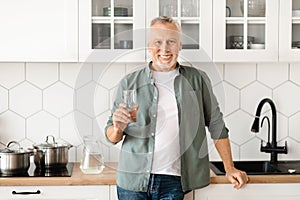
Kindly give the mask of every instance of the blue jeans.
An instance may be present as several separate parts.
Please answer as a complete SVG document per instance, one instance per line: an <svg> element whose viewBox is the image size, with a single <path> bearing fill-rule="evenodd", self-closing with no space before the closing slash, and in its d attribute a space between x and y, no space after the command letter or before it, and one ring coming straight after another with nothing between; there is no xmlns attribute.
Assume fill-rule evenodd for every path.
<svg viewBox="0 0 300 200"><path fill-rule="evenodd" d="M155 174L151 174L148 187L147 192L137 192L124 189L118 186L117 185L117 189L118 199L121 200L183 200L184 198L184 193L182 190L181 182L181 178L178 176L163 175Z"/></svg>

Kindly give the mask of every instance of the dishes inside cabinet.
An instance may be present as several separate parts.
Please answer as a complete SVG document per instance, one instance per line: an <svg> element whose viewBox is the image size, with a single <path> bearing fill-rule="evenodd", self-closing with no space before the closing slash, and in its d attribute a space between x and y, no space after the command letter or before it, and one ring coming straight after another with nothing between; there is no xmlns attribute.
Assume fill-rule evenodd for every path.
<svg viewBox="0 0 300 200"><path fill-rule="evenodd" d="M133 41L131 40L120 40L119 44L119 48L122 49L132 49L133 47Z"/></svg>
<svg viewBox="0 0 300 200"><path fill-rule="evenodd" d="M292 13L292 17L300 17L300 10L293 10Z"/></svg>
<svg viewBox="0 0 300 200"><path fill-rule="evenodd" d="M250 49L265 49L265 44L263 43L251 43L250 45Z"/></svg>
<svg viewBox="0 0 300 200"><path fill-rule="evenodd" d="M123 7L114 7L114 16L128 16L128 9ZM111 16L111 7L104 7L103 10L103 15L106 16Z"/></svg>
<svg viewBox="0 0 300 200"><path fill-rule="evenodd" d="M296 48L294 49L300 48L300 41L293 41L292 44L292 48Z"/></svg>
<svg viewBox="0 0 300 200"><path fill-rule="evenodd" d="M265 0L248 0L248 16L251 17L264 17L265 15L265 4L266 4ZM242 14L243 16L244 14L244 3L247 3L246 0L240 0L240 7Z"/></svg>
<svg viewBox="0 0 300 200"><path fill-rule="evenodd" d="M230 36L230 41L231 49L243 49L244 47L244 36L234 35L232 36ZM247 46L248 50L250 48L250 44L252 44L254 40L254 37L252 36L248 36L247 39Z"/></svg>

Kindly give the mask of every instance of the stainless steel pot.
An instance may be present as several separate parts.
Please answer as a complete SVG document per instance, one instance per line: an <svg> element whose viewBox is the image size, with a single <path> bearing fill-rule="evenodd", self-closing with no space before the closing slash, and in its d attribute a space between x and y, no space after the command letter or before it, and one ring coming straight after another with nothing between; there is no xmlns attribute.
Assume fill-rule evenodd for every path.
<svg viewBox="0 0 300 200"><path fill-rule="evenodd" d="M21 148L19 143L15 141L12 141L8 143L6 148L5 149L0 151L0 173L3 174L26 174L30 166L30 156L34 154L33 153L32 151L26 151ZM14 146L13 144L17 145L17 149L13 149L12 147Z"/></svg>
<svg viewBox="0 0 300 200"><path fill-rule="evenodd" d="M46 138L46 142L41 144L35 145L33 145L34 149L34 162L37 168L42 168L40 169L48 168L46 169L53 168L61 168L66 167L66 166L68 162L68 150L73 146L69 144L60 144L56 143L55 138L54 136L50 135L49 134ZM50 143L49 138L53 138L51 142Z"/></svg>

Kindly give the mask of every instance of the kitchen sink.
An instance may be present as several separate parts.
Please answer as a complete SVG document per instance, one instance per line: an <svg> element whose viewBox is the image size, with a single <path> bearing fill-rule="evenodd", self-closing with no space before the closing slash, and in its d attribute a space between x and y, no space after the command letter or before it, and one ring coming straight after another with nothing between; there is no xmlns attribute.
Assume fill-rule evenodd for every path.
<svg viewBox="0 0 300 200"><path fill-rule="evenodd" d="M300 174L300 161L279 161L275 163L271 163L270 161L234 161L234 164L236 168L244 171L249 175L268 175L293 174ZM218 175L225 175L225 172L223 164L221 161L213 161L211 162L210 163L210 167L215 174Z"/></svg>

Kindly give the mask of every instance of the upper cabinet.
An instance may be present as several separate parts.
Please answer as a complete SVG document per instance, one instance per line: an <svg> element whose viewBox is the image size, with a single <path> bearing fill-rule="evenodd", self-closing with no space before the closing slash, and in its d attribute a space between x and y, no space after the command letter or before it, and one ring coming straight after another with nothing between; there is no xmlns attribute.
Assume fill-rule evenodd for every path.
<svg viewBox="0 0 300 200"><path fill-rule="evenodd" d="M152 19L159 16L170 16L177 20L180 24L182 29L182 49L180 53L180 61L212 61L212 0L147 0L147 17L146 19L148 28ZM149 54L147 57L149 58Z"/></svg>
<svg viewBox="0 0 300 200"><path fill-rule="evenodd" d="M0 22L1 26L0 39L0 62L144 62L150 59L147 49L147 34L150 23L153 18L164 15L172 17L178 21L182 28L182 49L180 53L180 61L194 62L204 62L208 61L221 62L271 62L284 61L289 62L300 61L300 0L153 0L29 0L25 1L13 0L6 1L2 0L0 4Z"/></svg>
<svg viewBox="0 0 300 200"><path fill-rule="evenodd" d="M1 26L0 37L0 62L74 62L78 61L78 0L53 0L49 1L43 0L27 0L25 1L13 0L7 1L0 1L0 22Z"/></svg>
<svg viewBox="0 0 300 200"><path fill-rule="evenodd" d="M211 61L212 57L212 0L121 0L88 0L86 1L79 1L79 60L82 62L93 62L97 61L106 62L145 62L149 57L147 49L147 34L150 23L153 18L163 15L173 17L181 24L183 35L183 48L181 52L180 60L185 61Z"/></svg>
<svg viewBox="0 0 300 200"><path fill-rule="evenodd" d="M279 25L280 23L279 36L279 60L282 61L300 61L300 1L298 0L281 0L280 3L280 18Z"/></svg>
<svg viewBox="0 0 300 200"><path fill-rule="evenodd" d="M225 62L240 61L253 62L274 61L278 61L278 43L279 25L278 21L279 11L279 0L221 0L214 4L213 11L213 33L214 31L213 40L213 60L216 62Z"/></svg>
<svg viewBox="0 0 300 200"><path fill-rule="evenodd" d="M133 62L145 61L145 12L146 14L145 0L84 0L79 2L79 61L82 62L121 62L119 61Z"/></svg>

